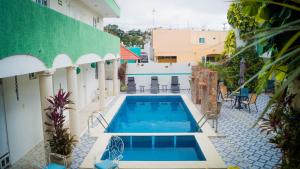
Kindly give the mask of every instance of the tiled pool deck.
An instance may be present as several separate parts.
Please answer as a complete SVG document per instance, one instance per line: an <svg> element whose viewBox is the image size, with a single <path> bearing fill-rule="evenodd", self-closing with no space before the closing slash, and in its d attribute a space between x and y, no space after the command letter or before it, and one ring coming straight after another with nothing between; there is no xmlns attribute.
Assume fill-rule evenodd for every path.
<svg viewBox="0 0 300 169"><path fill-rule="evenodd" d="M242 110L232 109L229 102L223 104L219 120L219 124L218 131L220 135L224 135L226 137L211 138L211 140L220 154L222 158L225 162L227 166L238 166L241 168L250 169L254 169L258 168L263 169L269 169L274 168L276 164L280 163L280 153L279 149L275 148L274 145L268 142L268 137L264 134L259 131L258 127L252 128L260 114L255 111L255 107L251 107L253 108L250 114L247 109ZM258 112L262 112L267 103L270 97L266 95L260 95L257 100Z"/></svg>
<svg viewBox="0 0 300 169"><path fill-rule="evenodd" d="M251 128L260 114L254 111L254 108L250 114L247 110L239 110L230 108L230 103L224 103L220 114L218 132L223 137L211 138L211 140L227 166L238 166L245 169L252 169L259 168L263 169L274 168L280 161L280 151L273 146L272 144L268 143L268 139L266 135L261 133L257 127ZM73 162L71 166L72 169L78 169L80 165L92 147L96 140L95 138L89 138L87 132L81 137L81 143L75 148L73 155ZM42 142L31 151L23 158L15 164L12 168L31 168L32 161L42 161L43 154L42 147ZM257 102L259 112L261 112L269 99L268 95L259 95ZM189 95L188 91L181 92Z"/></svg>

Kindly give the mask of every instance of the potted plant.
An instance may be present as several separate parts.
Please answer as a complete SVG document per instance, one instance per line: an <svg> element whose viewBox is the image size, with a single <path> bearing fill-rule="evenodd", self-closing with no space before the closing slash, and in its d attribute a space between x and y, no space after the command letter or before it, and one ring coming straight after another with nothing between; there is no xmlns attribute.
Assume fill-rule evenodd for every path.
<svg viewBox="0 0 300 169"><path fill-rule="evenodd" d="M58 154L66 157L67 165L69 167L72 161L72 152L74 148L77 141L74 137L75 136L71 135L68 128L64 127L65 121L66 116L62 113L66 110L72 109L71 108L67 106L74 103L69 99L71 93L69 92L64 92L61 88L56 95L52 97L47 98L47 100L50 104L48 108L45 109L46 111L47 118L49 118L51 122L45 122L45 126L46 125L50 127L45 131L49 134L50 139L48 141L52 153ZM51 157L51 161L54 162L62 164L64 163L62 159L54 158L56 157Z"/></svg>

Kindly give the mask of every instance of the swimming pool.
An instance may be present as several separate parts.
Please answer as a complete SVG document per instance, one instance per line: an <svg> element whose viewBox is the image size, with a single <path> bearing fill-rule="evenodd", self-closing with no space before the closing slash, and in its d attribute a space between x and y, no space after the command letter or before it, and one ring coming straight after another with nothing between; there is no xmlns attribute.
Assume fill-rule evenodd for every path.
<svg viewBox="0 0 300 169"><path fill-rule="evenodd" d="M194 136L120 136L124 143L124 150L123 157L122 161L204 161L206 160ZM104 160L108 158L108 154L107 151L102 155L101 160Z"/></svg>
<svg viewBox="0 0 300 169"><path fill-rule="evenodd" d="M110 124L106 130L106 132L117 133L148 133L181 132L196 132L200 129L183 100L180 96L126 96L126 97L120 108Z"/></svg>

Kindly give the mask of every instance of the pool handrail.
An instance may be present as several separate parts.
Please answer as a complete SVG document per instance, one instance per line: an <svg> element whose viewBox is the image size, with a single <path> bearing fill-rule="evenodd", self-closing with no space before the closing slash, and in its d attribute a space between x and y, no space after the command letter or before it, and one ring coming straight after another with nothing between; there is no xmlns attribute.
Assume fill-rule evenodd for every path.
<svg viewBox="0 0 300 169"><path fill-rule="evenodd" d="M88 135L90 135L90 128L91 124L90 126L90 121L92 122L92 126L93 126L94 120L94 116L96 119L101 125L105 130L109 125L107 121L101 113L93 112L92 115L91 114L88 118ZM100 115L101 119L98 118L98 116L93 115L96 114ZM104 123L105 121L106 127L102 121L103 119Z"/></svg>

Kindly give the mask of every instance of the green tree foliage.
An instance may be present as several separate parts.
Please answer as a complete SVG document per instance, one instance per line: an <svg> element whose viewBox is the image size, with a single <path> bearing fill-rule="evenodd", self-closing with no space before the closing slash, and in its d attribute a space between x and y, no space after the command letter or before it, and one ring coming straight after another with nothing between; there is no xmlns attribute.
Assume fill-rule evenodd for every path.
<svg viewBox="0 0 300 169"><path fill-rule="evenodd" d="M249 15L249 9L247 3L232 3L230 6L228 11L227 14L228 23L234 28L239 30L240 36L241 39L244 40L248 38L252 35L251 32L257 29L258 25L255 16L253 16Z"/></svg>
<svg viewBox="0 0 300 169"><path fill-rule="evenodd" d="M112 25L110 24L106 26L105 25L104 30L107 32L119 37L124 44L125 46L130 47L138 47L143 48L146 40L150 34L146 31L136 30L131 30L127 32L124 31L119 28L118 25Z"/></svg>
<svg viewBox="0 0 300 169"><path fill-rule="evenodd" d="M264 63L263 59L258 56L254 48L251 48L246 51L236 56L225 63L223 65L224 70L228 74L226 79L224 79L226 84L232 88L236 90L239 86L238 81L239 81L240 63L241 59L244 58L246 62L245 80L249 79L253 76L261 69L264 64ZM257 80L255 80L250 83L247 84L246 87L249 87L252 92L255 91L255 87L257 86ZM241 50L239 49L238 49L236 50Z"/></svg>
<svg viewBox="0 0 300 169"><path fill-rule="evenodd" d="M231 55L236 53L236 39L235 35L234 30L230 30L227 35L226 40L225 38L225 43L224 48L223 55Z"/></svg>
<svg viewBox="0 0 300 169"><path fill-rule="evenodd" d="M251 39L255 40L235 55L243 54L248 48L255 46L260 46L262 53L267 52L271 52L271 57L258 74L254 76L249 80L259 77L259 93L266 85L268 79L275 77L277 85L274 95L261 115L262 120L261 131L267 131L267 133L272 133L270 142L275 144L282 152L282 162L280 168L287 169L300 169L300 163L300 107L299 103L300 99L300 30L300 0L284 0L252 1L240 0L239 3L246 6L245 11L259 23L259 28L253 32ZM272 109L270 113L266 114L270 109Z"/></svg>

